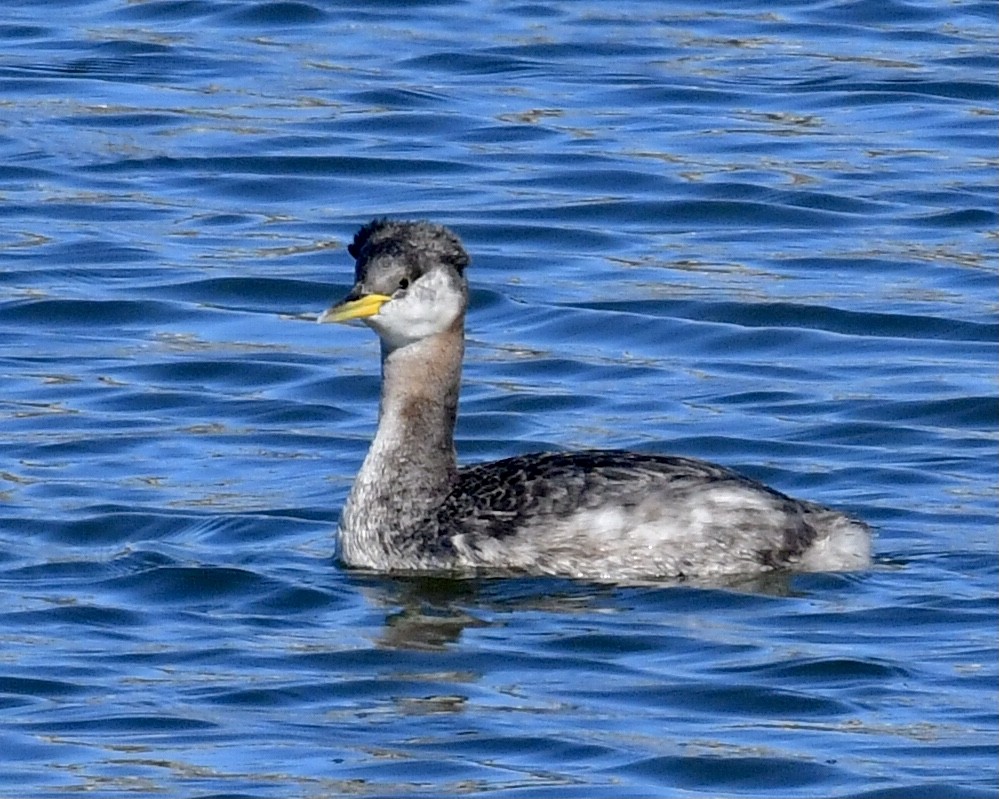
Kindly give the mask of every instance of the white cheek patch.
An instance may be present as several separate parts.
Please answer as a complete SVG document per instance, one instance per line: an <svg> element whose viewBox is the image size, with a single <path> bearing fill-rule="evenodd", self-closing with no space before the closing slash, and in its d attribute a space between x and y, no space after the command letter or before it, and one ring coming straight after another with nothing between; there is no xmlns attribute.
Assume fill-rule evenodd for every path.
<svg viewBox="0 0 999 799"><path fill-rule="evenodd" d="M365 320L378 334L391 350L424 338L443 332L453 324L462 311L462 295L442 271L433 271L425 275L413 284L404 297L392 300L381 307L378 314Z"/></svg>

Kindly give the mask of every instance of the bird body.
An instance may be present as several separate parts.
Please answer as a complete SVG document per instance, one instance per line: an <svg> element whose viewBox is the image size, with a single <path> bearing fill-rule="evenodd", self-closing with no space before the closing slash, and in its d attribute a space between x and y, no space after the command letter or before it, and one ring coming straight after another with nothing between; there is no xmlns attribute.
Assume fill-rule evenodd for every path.
<svg viewBox="0 0 999 799"><path fill-rule="evenodd" d="M464 271L470 260L455 235L439 225L382 220L361 228L348 250L356 258L355 286L345 299L319 317L320 323L361 319L378 333L382 344L382 389L377 432L349 495L339 523L340 559L348 565L380 571L457 572L484 571L558 575L596 579L687 578L706 579L776 570L830 571L865 568L870 563L870 534L865 524L823 506L792 498L722 466L690 458L608 450L537 453L459 468L454 443L468 292Z"/></svg>

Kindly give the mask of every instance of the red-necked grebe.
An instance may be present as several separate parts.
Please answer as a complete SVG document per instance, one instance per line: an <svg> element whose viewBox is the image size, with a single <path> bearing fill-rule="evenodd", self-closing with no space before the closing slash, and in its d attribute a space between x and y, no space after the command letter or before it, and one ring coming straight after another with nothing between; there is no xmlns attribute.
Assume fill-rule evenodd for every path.
<svg viewBox="0 0 999 799"><path fill-rule="evenodd" d="M347 249L355 259L355 285L345 299L322 314L318 322L364 321L381 338L382 386L377 431L342 512L339 525L339 555L345 565L381 571L510 572L602 579L683 578L708 579L778 570L831 571L863 569L870 564L870 533L866 525L832 509L792 498L722 466L690 458L605 450L530 454L459 468L453 441L464 347L468 256L457 237L446 228L429 223L380 220L363 226Z"/></svg>

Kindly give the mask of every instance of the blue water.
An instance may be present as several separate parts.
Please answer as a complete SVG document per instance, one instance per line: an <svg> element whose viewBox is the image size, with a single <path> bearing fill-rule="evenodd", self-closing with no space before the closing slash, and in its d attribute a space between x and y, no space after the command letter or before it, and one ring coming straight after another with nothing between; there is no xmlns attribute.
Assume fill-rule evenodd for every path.
<svg viewBox="0 0 999 799"><path fill-rule="evenodd" d="M41 0L6 5L0 25L0 796L87 796L996 797L997 770L997 87L996 2L655 2L451 3ZM465 462L551 448L620 446L716 459L793 494L851 510L877 527L875 568L863 574L786 576L740 586L601 585L546 579L440 581L349 574L334 562L332 529L375 424L378 346L369 331L310 323L352 281L345 241L374 215L427 218L453 226L472 252L473 300L458 447Z"/></svg>

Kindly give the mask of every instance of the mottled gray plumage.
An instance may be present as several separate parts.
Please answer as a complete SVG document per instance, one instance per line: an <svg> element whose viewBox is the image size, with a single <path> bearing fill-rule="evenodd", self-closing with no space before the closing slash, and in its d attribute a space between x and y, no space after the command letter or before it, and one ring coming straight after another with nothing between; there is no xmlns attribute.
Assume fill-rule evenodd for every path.
<svg viewBox="0 0 999 799"><path fill-rule="evenodd" d="M614 579L659 577L708 579L781 569L836 570L864 568L871 558L867 526L836 511L790 497L720 466L695 459L606 450L526 455L458 469L454 439L468 291L464 272L470 260L457 237L445 228L425 222L383 221L363 226L348 249L356 259L355 285L347 297L320 317L320 322L361 319L379 334L382 344L382 390L378 430L342 512L339 529L340 556L348 565L379 570L463 572L485 570Z"/></svg>

